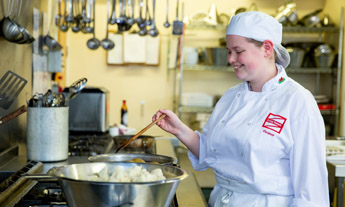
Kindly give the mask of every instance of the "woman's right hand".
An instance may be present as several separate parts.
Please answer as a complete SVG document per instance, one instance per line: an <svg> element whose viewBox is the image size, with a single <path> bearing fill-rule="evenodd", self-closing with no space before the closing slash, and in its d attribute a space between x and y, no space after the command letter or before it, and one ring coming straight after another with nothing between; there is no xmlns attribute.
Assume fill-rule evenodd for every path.
<svg viewBox="0 0 345 207"><path fill-rule="evenodd" d="M170 133L177 137L182 143L186 145L191 152L196 156L199 157L199 150L200 140L198 134L196 133L179 119L176 114L169 110L165 109L161 109L152 117L152 121L154 121L164 114L167 116L165 117L156 123L159 127L165 131Z"/></svg>
<svg viewBox="0 0 345 207"><path fill-rule="evenodd" d="M178 136L180 133L184 125L180 119L178 118L176 114L171 111L167 109L161 109L152 117L152 121L154 121L164 114L167 116L158 122L157 123L158 126L165 131L170 133L176 136Z"/></svg>

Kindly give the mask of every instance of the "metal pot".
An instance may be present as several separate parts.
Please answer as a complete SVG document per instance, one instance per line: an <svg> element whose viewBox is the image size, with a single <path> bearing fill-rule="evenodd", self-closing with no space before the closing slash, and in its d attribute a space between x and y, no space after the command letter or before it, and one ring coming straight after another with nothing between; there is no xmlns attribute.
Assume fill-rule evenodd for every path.
<svg viewBox="0 0 345 207"><path fill-rule="evenodd" d="M126 206L147 207L145 206L159 207L163 206L166 207L170 204L180 181L188 176L188 172L177 167L165 165L159 165L144 163L131 163L127 162L121 163L107 163L99 162L97 163L87 163L68 165L54 168L44 175L25 175L26 178L39 180L42 179L57 179L61 186L67 201L69 207L75 207L79 206L88 207L93 207ZM136 165L141 166L149 171L160 168L167 179L165 180L150 182L112 182L90 181L91 175L98 173L105 168L110 172L115 170L116 167L121 166L127 169Z"/></svg>
<svg viewBox="0 0 345 207"><path fill-rule="evenodd" d="M124 150L126 151L127 149L129 150L140 151L144 151L148 149L150 149L151 145L152 147L154 143L154 137L152 136L145 135L141 135L130 143ZM129 139L133 137L135 135L119 135L121 136L117 136L113 137L114 141L116 146L120 146Z"/></svg>
<svg viewBox="0 0 345 207"><path fill-rule="evenodd" d="M118 153L116 154L103 154L89 157L88 160L91 162L124 162L132 160L136 158L140 158L146 162L158 162L159 164L168 165L172 165L177 162L177 160L171 157L166 156L162 155L149 154L137 153Z"/></svg>
<svg viewBox="0 0 345 207"><path fill-rule="evenodd" d="M302 66L305 54L305 50L303 48L295 47L288 47L286 48L290 56L290 62L289 67L298 68Z"/></svg>

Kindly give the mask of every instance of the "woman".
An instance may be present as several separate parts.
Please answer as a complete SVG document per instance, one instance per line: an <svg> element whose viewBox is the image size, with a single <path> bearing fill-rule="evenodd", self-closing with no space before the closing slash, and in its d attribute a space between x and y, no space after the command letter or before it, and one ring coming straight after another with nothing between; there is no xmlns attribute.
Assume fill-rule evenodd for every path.
<svg viewBox="0 0 345 207"><path fill-rule="evenodd" d="M329 207L328 181L325 154L325 134L324 123L316 102L311 93L286 75L285 69L290 61L289 54L281 44L282 36L282 25L272 17L262 12L245 12L232 17L231 21L227 28L226 38L228 53L228 61L234 68L237 78L242 79L242 83L228 90L218 102L202 133L192 130L180 121L176 115L169 110L160 110L154 115L153 121L163 114L168 115L156 124L162 129L173 134L189 148L188 155L195 170L204 170L208 168L212 168L216 176L217 183L210 195L209 206L246 207Z"/></svg>

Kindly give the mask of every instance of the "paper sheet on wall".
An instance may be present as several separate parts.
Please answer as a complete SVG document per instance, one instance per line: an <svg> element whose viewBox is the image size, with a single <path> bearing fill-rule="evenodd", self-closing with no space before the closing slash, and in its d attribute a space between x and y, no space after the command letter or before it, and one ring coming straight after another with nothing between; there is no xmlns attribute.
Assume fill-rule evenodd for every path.
<svg viewBox="0 0 345 207"><path fill-rule="evenodd" d="M48 62L47 64L48 59L47 61L47 57L46 55L42 55L36 54L33 53L32 55L33 61L32 59L33 63L33 70L34 72L39 71L47 71L47 70L48 65L47 67Z"/></svg>
<svg viewBox="0 0 345 207"><path fill-rule="evenodd" d="M115 46L113 49L108 51L107 54L107 63L110 64L122 64L124 63L123 58L123 38L122 34L117 34L109 33L108 35L110 40L111 40L114 42Z"/></svg>
<svg viewBox="0 0 345 207"><path fill-rule="evenodd" d="M35 38L36 41L33 42L33 53L34 53L38 54L39 52L40 41L38 41L39 39L40 33L40 10L36 8L33 8L33 30L32 34L33 38Z"/></svg>
<svg viewBox="0 0 345 207"><path fill-rule="evenodd" d="M38 71L37 72L33 72L33 94L38 93L45 93L50 87L50 80L51 82L50 74L48 72Z"/></svg>
<svg viewBox="0 0 345 207"><path fill-rule="evenodd" d="M147 36L146 37L146 64L151 65L158 65L159 63L159 59L160 41L160 36L155 37Z"/></svg>
<svg viewBox="0 0 345 207"><path fill-rule="evenodd" d="M129 63L145 63L146 61L146 39L144 36L140 36L136 33L132 34L126 33L124 33L124 62Z"/></svg>

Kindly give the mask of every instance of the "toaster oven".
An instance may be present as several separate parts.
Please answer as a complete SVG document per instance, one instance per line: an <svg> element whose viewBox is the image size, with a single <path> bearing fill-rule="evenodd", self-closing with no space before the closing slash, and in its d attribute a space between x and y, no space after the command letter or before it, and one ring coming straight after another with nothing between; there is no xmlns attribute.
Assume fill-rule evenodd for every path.
<svg viewBox="0 0 345 207"><path fill-rule="evenodd" d="M86 87L74 98L70 100L69 105L69 131L72 132L88 133L89 132L106 132L108 129L108 95L109 93L106 89L102 88ZM70 88L65 88L63 92L65 96L67 96Z"/></svg>

